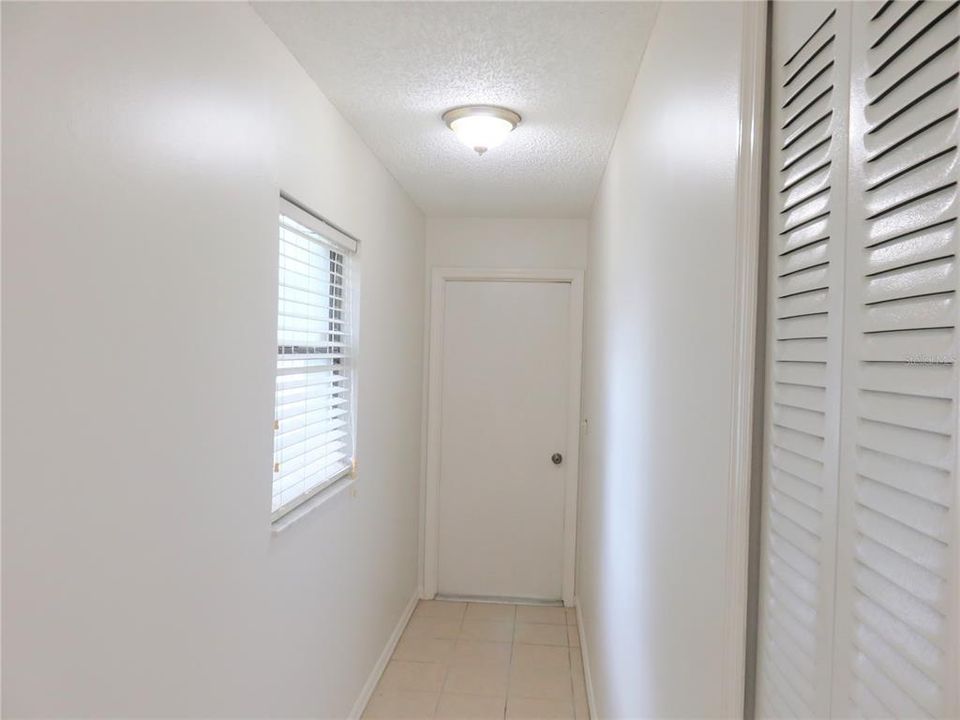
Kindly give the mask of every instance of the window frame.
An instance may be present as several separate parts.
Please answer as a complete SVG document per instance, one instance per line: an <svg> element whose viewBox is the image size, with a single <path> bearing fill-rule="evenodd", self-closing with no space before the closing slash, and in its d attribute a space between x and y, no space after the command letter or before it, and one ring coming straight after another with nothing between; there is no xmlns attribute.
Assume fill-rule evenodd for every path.
<svg viewBox="0 0 960 720"><path fill-rule="evenodd" d="M312 241L342 256L343 280L341 286L344 305L349 311L344 324L348 343L344 352L349 362L345 365L348 419L350 463L345 468L274 509L273 504L273 488L276 481L276 445L272 456L271 469L271 522L275 530L291 521L310 508L311 501L336 494L337 489L350 483L356 475L357 459L357 378L359 298L358 272L360 244L358 240L287 194L281 191L277 216L278 232L283 229L283 215L322 238ZM277 381L280 376L279 360L284 356L280 351L279 336L280 310L279 247L274 298L276 302L275 311L274 343L277 350L274 363L274 403L272 428L274 433L278 431L277 404Z"/></svg>

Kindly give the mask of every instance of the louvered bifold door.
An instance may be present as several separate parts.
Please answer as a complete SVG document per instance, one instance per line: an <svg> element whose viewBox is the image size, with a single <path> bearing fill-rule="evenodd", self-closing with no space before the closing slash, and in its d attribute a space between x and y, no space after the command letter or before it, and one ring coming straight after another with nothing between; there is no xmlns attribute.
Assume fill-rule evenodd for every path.
<svg viewBox="0 0 960 720"><path fill-rule="evenodd" d="M957 452L957 345L958 85L960 28L957 3L910 1L854 4L851 25L851 100L845 318L834 680L832 714L837 717L957 718L960 714L957 702Z"/></svg>
<svg viewBox="0 0 960 720"><path fill-rule="evenodd" d="M773 47L770 80L770 197L764 483L756 709L759 717L825 717L829 712L833 619L840 384L847 136L849 6L815 3L778 3L773 6Z"/></svg>

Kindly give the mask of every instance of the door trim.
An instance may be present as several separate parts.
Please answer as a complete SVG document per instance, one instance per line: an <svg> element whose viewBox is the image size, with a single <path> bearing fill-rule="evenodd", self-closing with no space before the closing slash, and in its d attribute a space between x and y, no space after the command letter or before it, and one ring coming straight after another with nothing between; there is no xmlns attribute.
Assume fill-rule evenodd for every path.
<svg viewBox="0 0 960 720"><path fill-rule="evenodd" d="M565 606L574 605L580 432L582 335L583 319L583 271L578 269L488 269L443 267L432 269L430 300L429 345L427 362L426 445L421 521L423 537L423 577L422 598L429 599L436 596L438 587L439 537L440 430L442 423L442 353L446 287L449 282L518 282L565 283L570 285L568 404L569 408L566 433L566 455L563 545L562 599Z"/></svg>
<svg viewBox="0 0 960 720"><path fill-rule="evenodd" d="M750 615L750 540L752 483L760 483L760 477L752 477L754 456L754 396L764 385L756 377L761 236L765 214L763 188L766 181L764 171L768 4L764 2L743 3L742 33L743 41L740 71L740 117L736 196L735 309L732 397L733 418L730 440L731 455L727 475L728 488L727 527L725 539L725 596L723 600L725 661L721 679L721 713L723 717L744 717L746 708L753 706L752 698L746 703L747 678L753 676L755 659L750 636L755 637L757 617Z"/></svg>

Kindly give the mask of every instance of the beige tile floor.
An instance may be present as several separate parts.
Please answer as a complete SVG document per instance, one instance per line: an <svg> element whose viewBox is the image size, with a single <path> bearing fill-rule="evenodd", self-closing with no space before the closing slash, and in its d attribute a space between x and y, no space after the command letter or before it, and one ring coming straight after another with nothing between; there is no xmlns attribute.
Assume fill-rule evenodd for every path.
<svg viewBox="0 0 960 720"><path fill-rule="evenodd" d="M528 720L588 720L584 678L574 609L555 607L437 601L420 601L363 716L367 719L398 720L402 719L485 720L491 719Z"/></svg>

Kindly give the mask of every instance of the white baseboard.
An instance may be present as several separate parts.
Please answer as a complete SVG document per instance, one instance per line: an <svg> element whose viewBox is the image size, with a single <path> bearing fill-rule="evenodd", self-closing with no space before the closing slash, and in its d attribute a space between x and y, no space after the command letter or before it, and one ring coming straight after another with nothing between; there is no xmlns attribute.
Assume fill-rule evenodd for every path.
<svg viewBox="0 0 960 720"><path fill-rule="evenodd" d="M452 594L442 594L438 593L434 599L445 601L458 602L486 603L491 604L506 604L536 606L555 607L564 607L562 600L552 600L532 598L503 596L462 595Z"/></svg>
<svg viewBox="0 0 960 720"><path fill-rule="evenodd" d="M359 720L371 698L384 671L419 600L420 594L419 588L413 595L392 633L382 653L362 689L355 703L348 716L348 720Z"/></svg>
<svg viewBox="0 0 960 720"><path fill-rule="evenodd" d="M595 699L593 687L590 661L580 602L577 598L576 605L577 626L583 665L589 715L592 720L597 718Z"/></svg>

